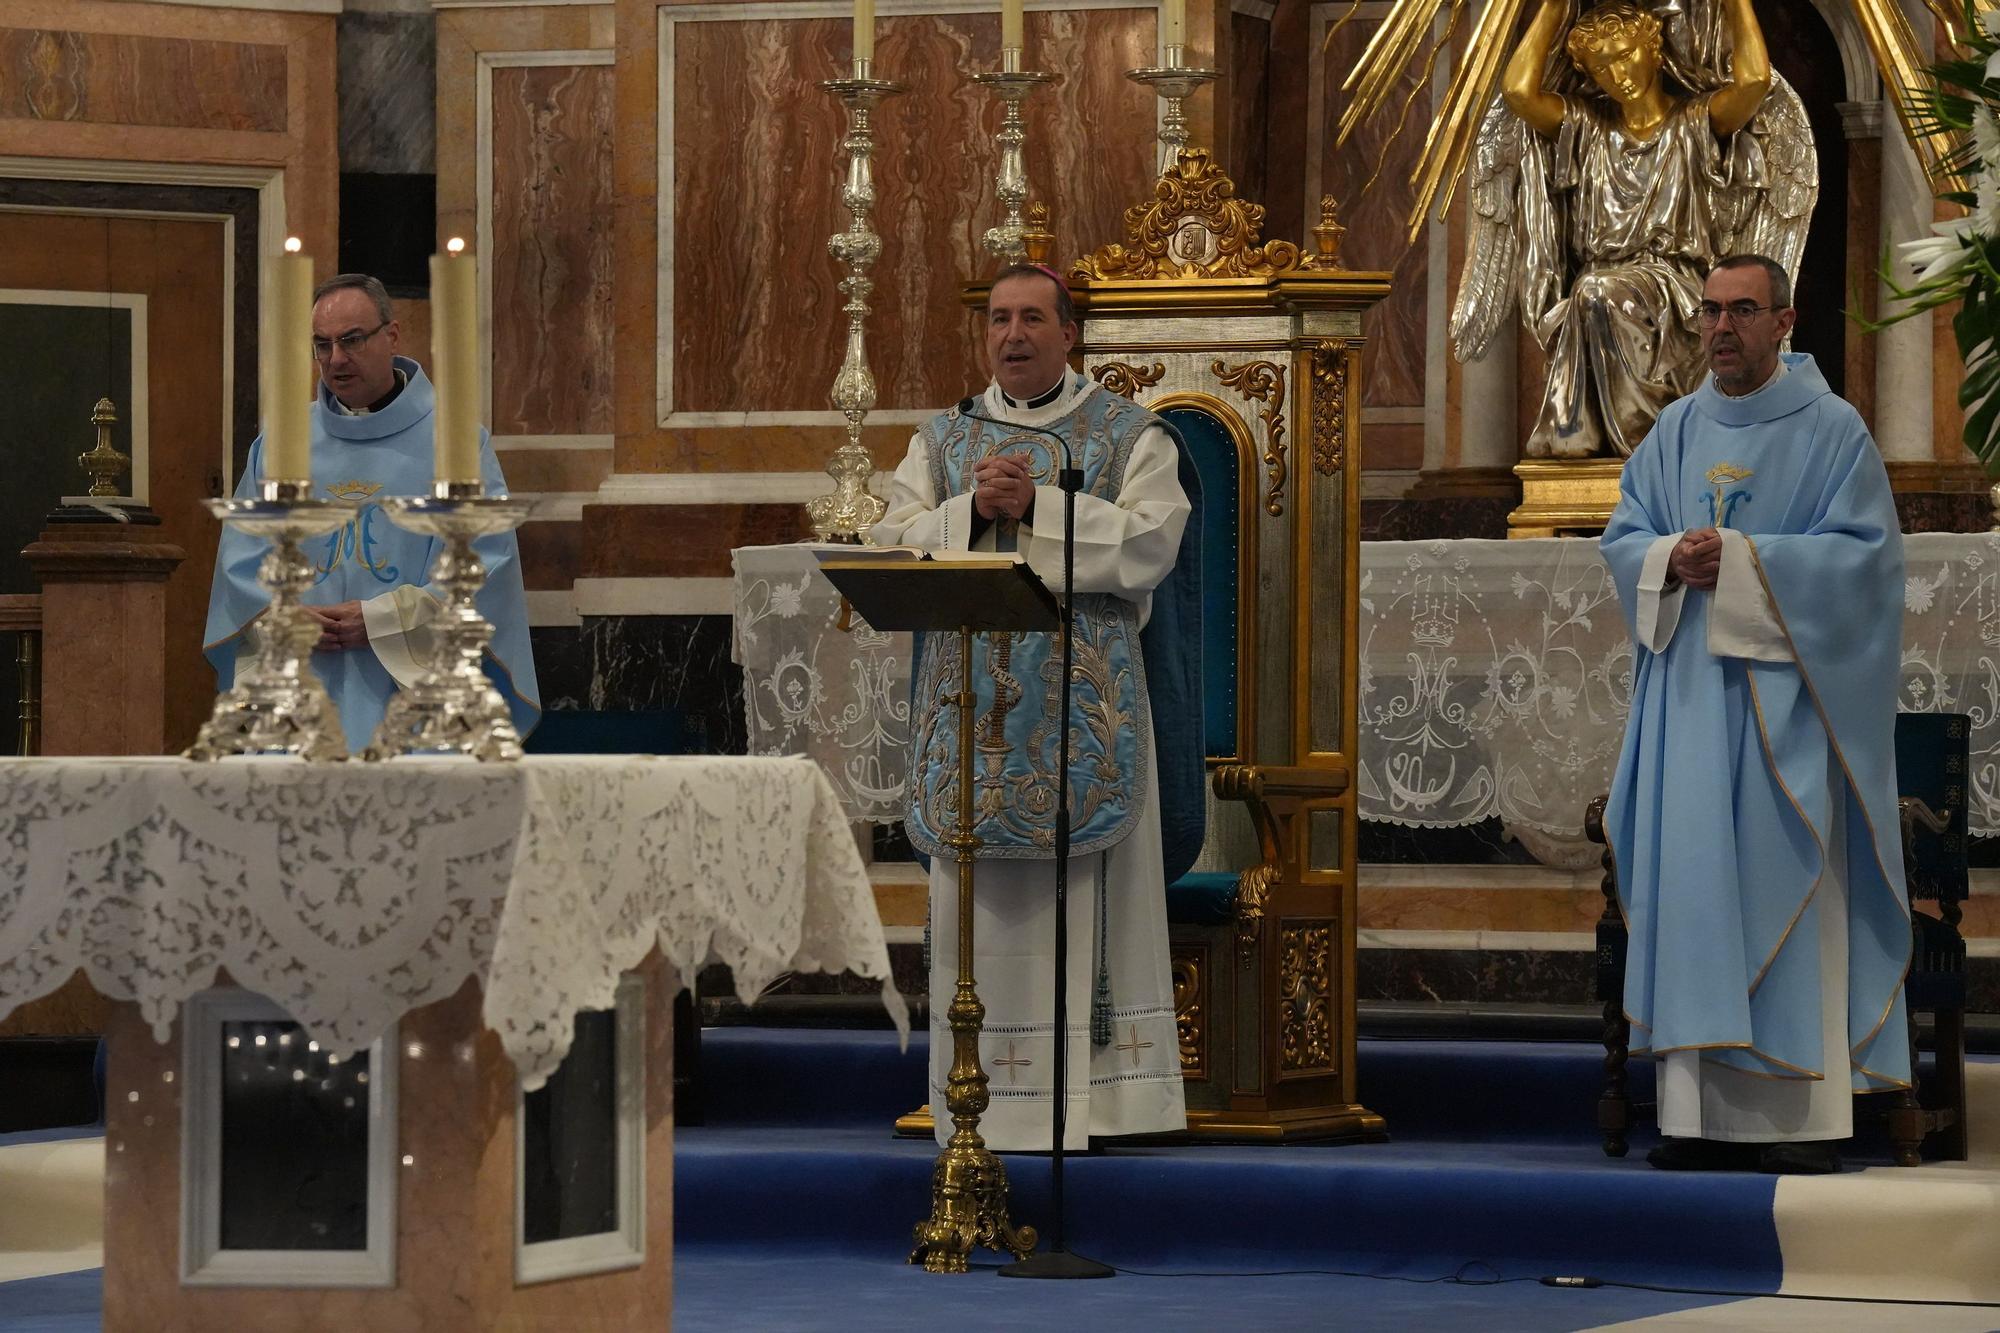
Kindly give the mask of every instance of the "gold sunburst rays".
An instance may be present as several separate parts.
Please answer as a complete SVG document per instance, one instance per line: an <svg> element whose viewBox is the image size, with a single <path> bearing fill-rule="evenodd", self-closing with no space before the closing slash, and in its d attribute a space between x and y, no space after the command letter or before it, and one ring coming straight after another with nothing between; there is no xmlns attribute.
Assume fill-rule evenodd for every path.
<svg viewBox="0 0 2000 1333"><path fill-rule="evenodd" d="M1854 7L1880 75L1906 135L1916 151L1927 174L1962 189L1966 185L1944 166L1960 145L1952 133L1924 125L1918 97L1929 82L1922 70L1928 61L1908 17L1895 0L1854 0ZM1935 0L1926 0L1927 9L1942 22L1943 17ZM1947 24L1947 32L1956 33L1955 25Z"/></svg>
<svg viewBox="0 0 2000 1333"><path fill-rule="evenodd" d="M1481 11L1466 44L1466 57L1454 67L1441 110L1432 120L1417 164L1409 179L1417 194L1408 219L1408 238L1413 244L1434 206L1440 219L1449 208L1471 152L1484 111L1496 93L1524 0L1494 0ZM1435 32L1437 17L1448 0L1397 0L1341 86L1351 97L1340 118L1337 143L1343 146L1356 128L1385 105L1420 51L1429 43L1422 74L1411 94L1412 100L1427 87L1437 63L1457 32L1466 0L1449 0L1452 10L1442 33ZM1391 140L1399 136L1407 118L1410 101L1406 100ZM1328 42L1349 16L1345 14L1328 32Z"/></svg>

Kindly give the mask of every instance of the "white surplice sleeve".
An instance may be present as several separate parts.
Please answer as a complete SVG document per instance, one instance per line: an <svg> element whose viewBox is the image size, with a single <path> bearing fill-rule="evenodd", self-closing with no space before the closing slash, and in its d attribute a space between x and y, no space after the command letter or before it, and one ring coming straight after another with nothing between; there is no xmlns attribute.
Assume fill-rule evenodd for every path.
<svg viewBox="0 0 2000 1333"><path fill-rule="evenodd" d="M906 545L932 549L968 550L973 524L972 496L968 493L955 496L939 506L932 486L927 450L921 434L913 434L905 458L893 474L886 512L869 532L869 543L880 546Z"/></svg>
<svg viewBox="0 0 2000 1333"><path fill-rule="evenodd" d="M1165 431L1156 426L1146 429L1135 443L1116 502L1085 494L1076 495L1076 585L1078 592L1111 593L1138 604L1142 624L1150 610L1151 592L1173 567L1191 505L1178 480L1178 452ZM1057 486L1038 486L1031 521L1021 527L1022 549L1030 566L1053 590L1061 590L1063 566L1064 494Z"/></svg>
<svg viewBox="0 0 2000 1333"><path fill-rule="evenodd" d="M1721 563L1708 621L1708 650L1715 656L1778 662L1793 662L1794 653L1757 570L1746 539L1739 531L1720 529L1722 543Z"/></svg>
<svg viewBox="0 0 2000 1333"><path fill-rule="evenodd" d="M1677 582L1669 589L1669 556L1683 534L1675 533L1658 537L1648 546L1637 584L1638 597L1634 615L1637 638L1641 646L1654 653L1663 652L1676 629L1686 595L1686 587Z"/></svg>

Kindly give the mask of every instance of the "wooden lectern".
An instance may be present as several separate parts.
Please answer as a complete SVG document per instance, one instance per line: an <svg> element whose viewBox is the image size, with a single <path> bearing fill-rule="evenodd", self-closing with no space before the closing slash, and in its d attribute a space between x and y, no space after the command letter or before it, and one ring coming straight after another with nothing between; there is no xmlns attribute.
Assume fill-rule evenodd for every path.
<svg viewBox="0 0 2000 1333"><path fill-rule="evenodd" d="M1048 588L1015 556L944 552L942 558L910 548L861 549L820 555L820 569L873 629L958 633L959 797L955 830L944 839L956 856L958 902L957 979L947 1018L954 1037L946 1100L955 1130L934 1166L931 1216L916 1226L911 1262L922 1262L928 1271L964 1273L974 1244L1025 1257L1036 1245L1036 1230L1010 1221L1005 1169L977 1131L979 1121L990 1100L977 1044L985 1016L974 978L974 859L980 843L973 824L974 689L972 683L972 637L979 632L1056 632L1062 627L1060 609Z"/></svg>

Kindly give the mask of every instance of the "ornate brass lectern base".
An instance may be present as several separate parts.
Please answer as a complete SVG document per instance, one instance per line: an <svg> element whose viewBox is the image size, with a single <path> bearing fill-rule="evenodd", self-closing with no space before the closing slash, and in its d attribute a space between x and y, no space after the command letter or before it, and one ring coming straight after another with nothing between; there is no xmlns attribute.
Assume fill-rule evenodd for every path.
<svg viewBox="0 0 2000 1333"><path fill-rule="evenodd" d="M1595 535L1605 527L1619 498L1619 483L1624 460L1620 458L1585 458L1577 459L1524 459L1513 468L1522 485L1523 503L1508 518L1508 538L1519 538Z"/></svg>
<svg viewBox="0 0 2000 1333"><path fill-rule="evenodd" d="M976 1127L989 1102L988 1078L980 1063L978 1043L985 1010L976 993L974 974L974 858L981 841L973 826L973 751L975 692L972 681L972 630L960 629L958 694L954 697L959 713L959 796L956 829L944 840L956 855L958 904L957 981L947 1016L953 1036L953 1062L948 1075L946 1101L955 1130L933 1168L931 1217L915 1227L911 1263L921 1262L929 1272L964 1273L974 1245L1010 1252L1018 1260L1034 1250L1038 1235L1033 1227L1013 1225L1009 1215L1007 1182L1003 1164L985 1145Z"/></svg>

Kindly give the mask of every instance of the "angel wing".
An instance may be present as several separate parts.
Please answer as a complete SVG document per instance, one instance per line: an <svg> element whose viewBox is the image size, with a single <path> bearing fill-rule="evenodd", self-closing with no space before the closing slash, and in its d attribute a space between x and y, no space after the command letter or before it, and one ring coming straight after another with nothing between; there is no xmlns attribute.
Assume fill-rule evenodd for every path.
<svg viewBox="0 0 2000 1333"><path fill-rule="evenodd" d="M1471 188L1468 193L1468 251L1450 323L1455 354L1460 363L1481 357L1497 331L1512 314L1519 298L1516 269L1520 241L1515 227L1520 187L1520 162L1529 128L1497 98L1489 108L1476 137L1470 163Z"/></svg>
<svg viewBox="0 0 2000 1333"><path fill-rule="evenodd" d="M1810 124L1796 90L1780 75L1773 74L1773 85L1756 115L1741 134L1750 135L1751 161L1762 161L1740 196L1739 217L1725 220L1719 253L1753 253L1776 259L1795 279L1819 185L1818 167Z"/></svg>

